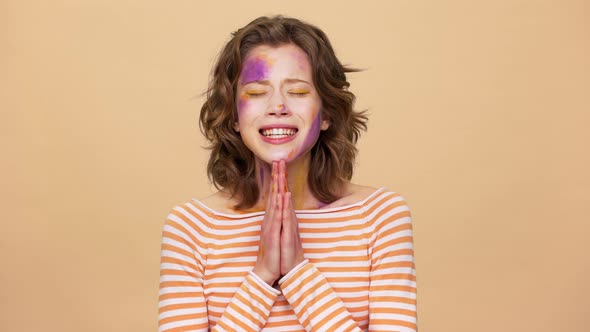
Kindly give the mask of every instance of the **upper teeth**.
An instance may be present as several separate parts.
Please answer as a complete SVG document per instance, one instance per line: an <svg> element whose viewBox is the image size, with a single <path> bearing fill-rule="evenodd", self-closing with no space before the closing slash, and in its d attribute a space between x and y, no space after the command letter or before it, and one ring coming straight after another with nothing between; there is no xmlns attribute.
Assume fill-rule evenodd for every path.
<svg viewBox="0 0 590 332"><path fill-rule="evenodd" d="M296 131L295 129L287 128L275 128L271 129L266 129L262 130L262 134L265 136L289 136L294 135Z"/></svg>

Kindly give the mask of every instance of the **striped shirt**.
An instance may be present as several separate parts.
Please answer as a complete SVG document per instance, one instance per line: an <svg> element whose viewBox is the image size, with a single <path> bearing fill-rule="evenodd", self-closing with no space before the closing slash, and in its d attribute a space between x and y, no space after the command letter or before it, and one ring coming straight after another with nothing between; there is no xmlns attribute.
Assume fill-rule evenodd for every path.
<svg viewBox="0 0 590 332"><path fill-rule="evenodd" d="M252 272L257 258L261 226L265 211L242 214L231 214L214 211L196 200L175 207L167 217L163 230L159 303L159 331L416 331L416 285L413 252L411 213L400 194L381 188L363 200L354 204L332 208L296 211L305 260L280 280L278 289L273 288Z"/></svg>

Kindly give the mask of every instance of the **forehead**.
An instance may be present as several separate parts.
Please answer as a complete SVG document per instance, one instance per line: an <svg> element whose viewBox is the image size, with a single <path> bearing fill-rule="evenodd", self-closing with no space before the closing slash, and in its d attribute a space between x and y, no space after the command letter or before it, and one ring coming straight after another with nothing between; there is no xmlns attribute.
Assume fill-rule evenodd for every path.
<svg viewBox="0 0 590 332"><path fill-rule="evenodd" d="M252 69L265 69L268 73L275 72L280 73L299 72L299 74L311 74L311 67L306 53L301 48L294 44L284 44L279 46L261 45L257 46L248 52L243 63L242 75L252 71Z"/></svg>

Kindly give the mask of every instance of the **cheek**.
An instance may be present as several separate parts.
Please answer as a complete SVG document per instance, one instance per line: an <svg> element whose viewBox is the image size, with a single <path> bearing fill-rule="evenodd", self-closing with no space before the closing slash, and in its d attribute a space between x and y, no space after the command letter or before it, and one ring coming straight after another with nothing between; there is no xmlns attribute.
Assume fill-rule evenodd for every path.
<svg viewBox="0 0 590 332"><path fill-rule="evenodd" d="M319 111L318 113L312 124L307 136L305 139L304 144L305 146L309 146L315 143L315 141L318 137L320 132L321 120L321 115Z"/></svg>
<svg viewBox="0 0 590 332"><path fill-rule="evenodd" d="M239 115L244 112L247 108L249 103L249 96L245 94L243 94L239 96L237 103L237 109L238 115Z"/></svg>
<svg viewBox="0 0 590 332"><path fill-rule="evenodd" d="M301 146L293 150L288 154L288 158L290 159L296 156L299 152L310 149L316 142L319 136L321 129L321 115L318 111L318 114L314 120Z"/></svg>

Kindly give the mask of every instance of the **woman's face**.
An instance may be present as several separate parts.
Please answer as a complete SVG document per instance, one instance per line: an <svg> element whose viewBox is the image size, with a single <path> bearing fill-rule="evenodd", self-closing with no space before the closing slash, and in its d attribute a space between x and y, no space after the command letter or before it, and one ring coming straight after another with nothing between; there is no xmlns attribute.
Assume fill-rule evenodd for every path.
<svg viewBox="0 0 590 332"><path fill-rule="evenodd" d="M286 44L276 47L261 45L256 47L247 54L238 82L236 100L238 119L233 128L239 132L245 145L254 153L257 158L267 163L283 159L288 163L308 154L318 138L321 130L326 130L329 126L329 121L321 119L321 100L315 88L310 64L306 53L295 44Z"/></svg>

